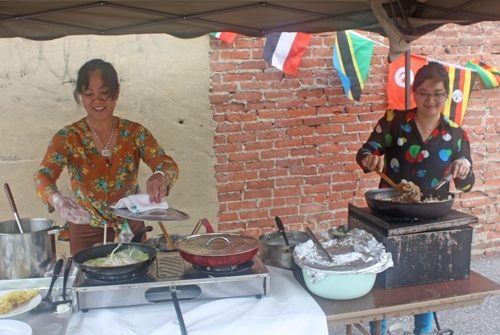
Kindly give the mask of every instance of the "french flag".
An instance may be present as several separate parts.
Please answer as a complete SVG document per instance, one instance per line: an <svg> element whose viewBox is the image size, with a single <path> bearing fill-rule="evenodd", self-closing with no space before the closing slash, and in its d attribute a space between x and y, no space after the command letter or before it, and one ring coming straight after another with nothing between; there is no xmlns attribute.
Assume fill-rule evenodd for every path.
<svg viewBox="0 0 500 335"><path fill-rule="evenodd" d="M297 71L300 61L312 37L312 34L299 33L272 33L267 35L263 57L267 63L279 69L285 73L295 75Z"/></svg>

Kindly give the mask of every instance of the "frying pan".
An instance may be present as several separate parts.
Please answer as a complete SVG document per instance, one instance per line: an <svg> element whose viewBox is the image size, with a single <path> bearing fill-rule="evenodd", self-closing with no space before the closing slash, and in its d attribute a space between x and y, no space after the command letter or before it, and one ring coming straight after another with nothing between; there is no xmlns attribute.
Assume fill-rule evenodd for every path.
<svg viewBox="0 0 500 335"><path fill-rule="evenodd" d="M76 266L89 277L95 279L104 280L130 279L139 275L151 265L155 259L158 251L154 247L139 243L122 243L122 244L115 252L115 253L131 247L148 254L149 258L144 261L128 265L109 267L100 267L83 265L83 263L89 260L101 257L107 257L117 246L117 244L110 244L89 248L81 251L74 255L73 259Z"/></svg>
<svg viewBox="0 0 500 335"><path fill-rule="evenodd" d="M365 197L369 208L375 212L384 215L393 217L416 218L434 218L446 215L453 207L455 195L447 191L430 189L420 189L423 194L422 200L432 196L441 200L436 202L420 203L399 203L381 199L390 199L397 198L399 195L397 191L393 188L384 188L366 192Z"/></svg>

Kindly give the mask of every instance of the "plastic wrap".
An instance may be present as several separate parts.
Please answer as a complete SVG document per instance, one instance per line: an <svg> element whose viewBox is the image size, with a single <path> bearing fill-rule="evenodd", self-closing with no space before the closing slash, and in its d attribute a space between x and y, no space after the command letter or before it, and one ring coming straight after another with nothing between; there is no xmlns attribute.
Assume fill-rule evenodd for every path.
<svg viewBox="0 0 500 335"><path fill-rule="evenodd" d="M378 242L372 235L365 231L357 228L348 232L345 238L341 239L333 239L321 242L323 246L332 258L333 262L329 262L325 254L320 250L316 246L312 240L303 243L296 246L293 254L295 262L304 270L311 279L314 284L323 279L329 274L349 274L380 273L393 266L392 256L391 253L386 252L383 244Z"/></svg>

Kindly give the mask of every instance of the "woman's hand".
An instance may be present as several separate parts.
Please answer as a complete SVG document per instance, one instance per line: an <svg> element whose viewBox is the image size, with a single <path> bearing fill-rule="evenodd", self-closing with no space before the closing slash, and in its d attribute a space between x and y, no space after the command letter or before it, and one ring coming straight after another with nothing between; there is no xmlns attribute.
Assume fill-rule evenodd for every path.
<svg viewBox="0 0 500 335"><path fill-rule="evenodd" d="M165 196L167 195L168 187L170 183L170 179L168 174L162 173L157 173L160 171L157 171L148 179L147 184L147 192L149 196L149 201L152 203L160 203Z"/></svg>
<svg viewBox="0 0 500 335"><path fill-rule="evenodd" d="M54 207L56 212L59 216L65 220L69 221L76 224L86 224L90 223L90 218L88 212L74 200L64 196L59 192L54 192L49 197L49 203Z"/></svg>
<svg viewBox="0 0 500 335"><path fill-rule="evenodd" d="M384 164L384 160L383 156L372 155L370 154L365 157L362 161L365 166L368 170L373 171L376 169L380 171L382 171Z"/></svg>
<svg viewBox="0 0 500 335"><path fill-rule="evenodd" d="M451 164L449 169L452 174L454 179L458 177L459 178L466 178L470 171L470 167L471 165L469 161L463 158L455 160L452 164Z"/></svg>

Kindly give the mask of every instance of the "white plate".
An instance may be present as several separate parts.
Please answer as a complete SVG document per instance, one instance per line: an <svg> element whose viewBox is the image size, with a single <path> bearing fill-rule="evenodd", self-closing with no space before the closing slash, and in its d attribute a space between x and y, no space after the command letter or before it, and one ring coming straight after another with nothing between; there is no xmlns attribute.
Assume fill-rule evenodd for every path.
<svg viewBox="0 0 500 335"><path fill-rule="evenodd" d="M14 320L0 320L0 334L13 335L32 335L32 328L26 323L20 321Z"/></svg>
<svg viewBox="0 0 500 335"><path fill-rule="evenodd" d="M19 305L19 306L2 315L0 315L0 318L6 318L23 313L24 313L31 310L36 307L40 303L42 299L39 293L38 295L34 297L28 301ZM15 291L13 290L7 290L3 291L0 291L0 297L11 291ZM1 327L0 330L2 329Z"/></svg>

